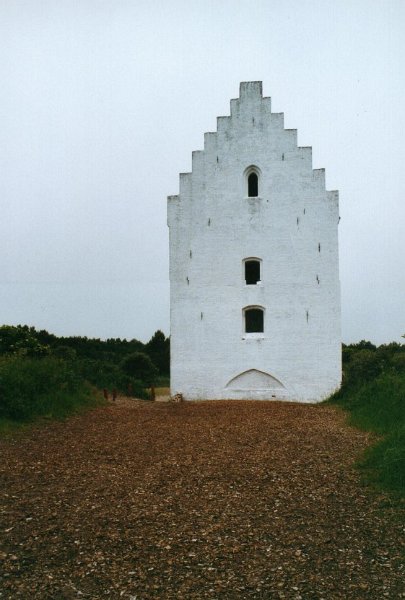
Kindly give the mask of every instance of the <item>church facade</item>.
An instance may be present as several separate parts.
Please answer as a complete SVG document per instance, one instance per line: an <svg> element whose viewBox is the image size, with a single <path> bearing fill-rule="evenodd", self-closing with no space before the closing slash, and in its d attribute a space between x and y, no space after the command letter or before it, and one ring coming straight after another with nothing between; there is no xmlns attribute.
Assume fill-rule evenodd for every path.
<svg viewBox="0 0 405 600"><path fill-rule="evenodd" d="M338 257L338 191L325 191L325 169L312 170L312 148L297 146L297 130L284 129L283 113L271 113L271 99L262 96L262 82L240 83L240 97L231 101L230 116L217 117L217 132L205 133L204 150L192 152L192 173L181 173L179 195L168 197L168 222L170 238L171 394L181 393L185 400L212 399L251 399L311 402L321 401L340 386L341 377L340 291Z"/></svg>

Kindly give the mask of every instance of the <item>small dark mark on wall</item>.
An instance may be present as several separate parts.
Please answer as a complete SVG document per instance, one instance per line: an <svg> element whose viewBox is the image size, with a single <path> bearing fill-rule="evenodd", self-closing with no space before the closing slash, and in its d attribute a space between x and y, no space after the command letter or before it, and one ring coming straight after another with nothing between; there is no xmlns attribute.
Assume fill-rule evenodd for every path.
<svg viewBox="0 0 405 600"><path fill-rule="evenodd" d="M189 279L187 276L186 278L188 286L190 282L189 283Z"/></svg>
<svg viewBox="0 0 405 600"><path fill-rule="evenodd" d="M284 153L282 155L282 161L284 161L285 160Z"/></svg>
<svg viewBox="0 0 405 600"><path fill-rule="evenodd" d="M320 280L318 275L317 274L316 278L318 285L320 282Z"/></svg>
<svg viewBox="0 0 405 600"><path fill-rule="evenodd" d="M306 320L308 324L309 318L309 312L310 311L306 310Z"/></svg>
<svg viewBox="0 0 405 600"><path fill-rule="evenodd" d="M322 244L318 243L318 251L320 254L321 250L321 245Z"/></svg>
<svg viewBox="0 0 405 600"><path fill-rule="evenodd" d="M306 210L304 207L303 212L304 216L306 214Z"/></svg>
<svg viewBox="0 0 405 600"><path fill-rule="evenodd" d="M200 318L202 321L203 317L203 312L201 312L200 314Z"/></svg>
<svg viewBox="0 0 405 600"><path fill-rule="evenodd" d="M190 258L192 258L192 250L190 250L189 253Z"/></svg>
<svg viewBox="0 0 405 600"><path fill-rule="evenodd" d="M211 223L211 219L209 217L208 221L208 225L209 227Z"/></svg>
<svg viewBox="0 0 405 600"><path fill-rule="evenodd" d="M218 155L216 158L216 161L218 164L219 160Z"/></svg>
<svg viewBox="0 0 405 600"><path fill-rule="evenodd" d="M297 217L296 221L297 223L297 227L299 224L299 217Z"/></svg>

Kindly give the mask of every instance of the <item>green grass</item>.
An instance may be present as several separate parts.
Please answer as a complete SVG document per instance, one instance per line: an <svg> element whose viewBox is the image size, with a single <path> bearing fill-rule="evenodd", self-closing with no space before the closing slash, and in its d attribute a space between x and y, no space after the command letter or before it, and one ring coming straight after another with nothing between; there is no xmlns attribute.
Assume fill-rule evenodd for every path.
<svg viewBox="0 0 405 600"><path fill-rule="evenodd" d="M52 420L63 420L74 414L80 413L86 410L105 404L105 401L102 396L101 392L95 389L90 389L84 394L65 394L57 396L50 395L47 400L48 410L39 412L31 415L22 420L12 419L4 417L0 417L0 437L6 437L19 432L23 432L32 426L42 422L43 423ZM46 405L43 402L42 406Z"/></svg>
<svg viewBox="0 0 405 600"><path fill-rule="evenodd" d="M0 437L5 437L20 431L23 431L32 424L28 422L20 422L13 420L5 418L0 418Z"/></svg>
<svg viewBox="0 0 405 600"><path fill-rule="evenodd" d="M1 429L5 431L11 428L13 423L31 422L39 418L47 418L62 419L69 415L82 409L98 405L102 402L102 396L84 381L69 362L51 357L43 358L31 358L15 356L0 359L0 411Z"/></svg>
<svg viewBox="0 0 405 600"><path fill-rule="evenodd" d="M388 435L380 442L366 451L364 458L359 465L363 472L365 479L375 484L382 489L390 490L405 499L405 428L404 427L394 431Z"/></svg>
<svg viewBox="0 0 405 600"><path fill-rule="evenodd" d="M368 449L359 464L365 479L381 488L405 497L405 374L385 374L361 386L354 388L347 387L338 392L329 401L339 405L349 412L349 423L361 429L374 432L381 436L381 440L372 447Z"/></svg>

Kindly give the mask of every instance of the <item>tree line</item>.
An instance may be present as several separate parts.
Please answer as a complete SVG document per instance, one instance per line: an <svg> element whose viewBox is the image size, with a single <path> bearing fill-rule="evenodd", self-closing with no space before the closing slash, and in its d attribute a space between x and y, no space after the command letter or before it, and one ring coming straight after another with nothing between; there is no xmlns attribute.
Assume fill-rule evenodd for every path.
<svg viewBox="0 0 405 600"><path fill-rule="evenodd" d="M0 418L23 419L29 418L42 414L52 414L59 403L61 412L71 402L76 403L77 398L88 399L91 394L90 389L105 389L147 399L149 395L148 388L152 385L168 385L170 365L170 341L161 330L156 331L147 343L134 339L129 340L117 338L104 340L79 336L57 336L45 330L37 330L33 327L22 325L13 326L3 325L0 329Z"/></svg>

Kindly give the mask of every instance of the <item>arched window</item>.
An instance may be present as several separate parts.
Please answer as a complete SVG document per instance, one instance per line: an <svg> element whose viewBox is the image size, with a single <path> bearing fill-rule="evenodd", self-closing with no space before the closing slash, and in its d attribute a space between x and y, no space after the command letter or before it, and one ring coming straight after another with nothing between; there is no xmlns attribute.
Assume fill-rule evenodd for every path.
<svg viewBox="0 0 405 600"><path fill-rule="evenodd" d="M246 168L244 172L245 184L245 194L249 197L255 198L259 197L259 186L261 173L259 167L252 165Z"/></svg>
<svg viewBox="0 0 405 600"><path fill-rule="evenodd" d="M254 285L258 284L261 280L261 261L258 259L252 258L244 260L244 269L245 279L246 285Z"/></svg>
<svg viewBox="0 0 405 600"><path fill-rule="evenodd" d="M244 328L246 333L264 333L264 309L260 307L248 307L244 309L244 316L245 326Z"/></svg>
<svg viewBox="0 0 405 600"><path fill-rule="evenodd" d="M248 197L257 197L258 195L258 175L254 172L252 172L248 177Z"/></svg>

